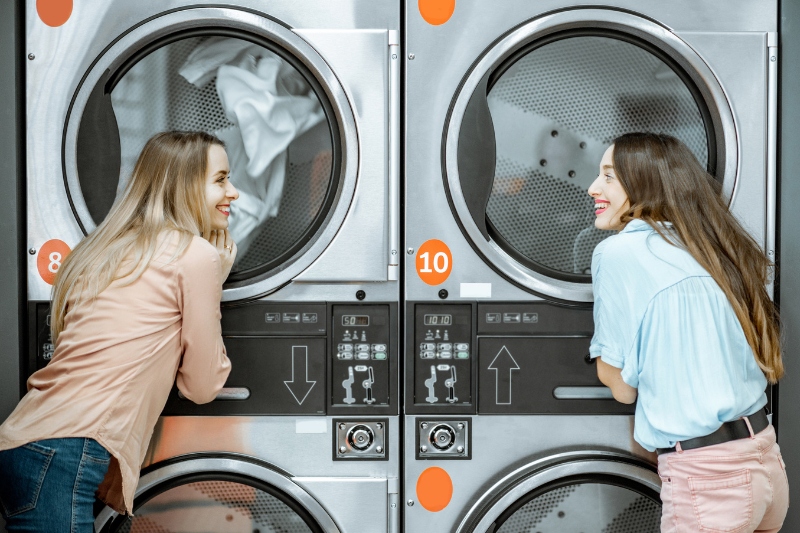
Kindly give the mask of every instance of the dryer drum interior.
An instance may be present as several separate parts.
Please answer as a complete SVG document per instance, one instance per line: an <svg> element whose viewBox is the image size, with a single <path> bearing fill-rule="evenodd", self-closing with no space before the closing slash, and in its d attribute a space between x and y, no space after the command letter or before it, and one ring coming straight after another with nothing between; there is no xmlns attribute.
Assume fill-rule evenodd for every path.
<svg viewBox="0 0 800 533"><path fill-rule="evenodd" d="M648 21L629 15L610 12L598 16L610 19L592 27L572 22L572 27L564 30L558 15L527 23L497 41L473 66L454 99L444 134L444 177L451 204L466 236L494 268L527 289L541 290L541 282L526 282L531 278L574 288L580 295L577 299L554 293L553 297L579 301L583 295L579 286L590 282L591 256L595 245L612 233L594 228L594 205L586 190L598 175L599 160L614 138L627 132L644 131L670 134L683 141L721 186L722 193L731 198L736 159L731 112L716 80L696 53L673 34Z"/></svg>
<svg viewBox="0 0 800 533"><path fill-rule="evenodd" d="M661 508L658 495L628 481L610 476L595 475L565 478L539 488L525 495L503 512L486 533L534 533L550 531L579 531L583 533L656 533L660 532Z"/></svg>
<svg viewBox="0 0 800 533"><path fill-rule="evenodd" d="M241 194L231 207L230 230L240 250L229 281L244 280L282 268L312 240L327 220L340 188L342 150L337 117L319 82L302 61L266 38L226 28L205 28L175 32L133 52L117 69L101 77L88 100L78 128L76 162L80 191L69 190L71 198L80 193L92 220L82 220L73 200L73 208L86 233L102 221L127 183L143 144L155 133L167 130L199 130L214 134L225 142L232 170L231 180Z"/></svg>
<svg viewBox="0 0 800 533"><path fill-rule="evenodd" d="M278 531L286 533L322 533L323 529L309 512L283 492L261 481L231 474L217 473L200 473L180 478L176 478L155 487L138 497L133 516L118 516L102 532L107 533L191 533L202 531L254 533Z"/></svg>

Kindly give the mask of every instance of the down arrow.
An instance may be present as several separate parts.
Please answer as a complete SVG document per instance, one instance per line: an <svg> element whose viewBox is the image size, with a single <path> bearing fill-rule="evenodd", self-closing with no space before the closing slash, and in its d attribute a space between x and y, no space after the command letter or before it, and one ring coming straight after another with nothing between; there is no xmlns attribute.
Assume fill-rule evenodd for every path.
<svg viewBox="0 0 800 533"><path fill-rule="evenodd" d="M299 405L303 403L317 381L308 381L308 359L307 346L292 346L292 379L284 382L288 389ZM303 376L300 381L295 380L297 375Z"/></svg>

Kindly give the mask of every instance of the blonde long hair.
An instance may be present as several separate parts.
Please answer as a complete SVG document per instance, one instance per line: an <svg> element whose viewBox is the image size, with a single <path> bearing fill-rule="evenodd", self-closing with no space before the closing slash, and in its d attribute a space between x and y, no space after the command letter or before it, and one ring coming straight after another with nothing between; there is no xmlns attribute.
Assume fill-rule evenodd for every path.
<svg viewBox="0 0 800 533"><path fill-rule="evenodd" d="M621 218L622 223L636 217L646 221L667 240L686 249L714 279L726 295L743 329L747 341L768 381L774 384L785 373L781 354L779 318L777 310L766 289L774 266L759 245L743 228L729 210L720 193L720 184L707 173L688 148L679 140L669 135L646 133L629 133L614 140L613 160L614 168L630 202L630 208ZM681 242L672 242L656 222L670 221Z"/></svg>
<svg viewBox="0 0 800 533"><path fill-rule="evenodd" d="M54 342L63 329L70 299L74 297L75 303L93 300L114 281L125 278L125 285L135 282L148 267L158 250L161 234L166 231L176 231L180 236L172 261L186 250L195 235L209 236L211 232L209 214L205 206L205 189L204 180L207 169L209 148L213 145L225 146L223 142L208 133L171 131L157 134L147 141L136 163L130 181L102 223L75 247L60 267L53 288L51 315L51 331Z"/></svg>

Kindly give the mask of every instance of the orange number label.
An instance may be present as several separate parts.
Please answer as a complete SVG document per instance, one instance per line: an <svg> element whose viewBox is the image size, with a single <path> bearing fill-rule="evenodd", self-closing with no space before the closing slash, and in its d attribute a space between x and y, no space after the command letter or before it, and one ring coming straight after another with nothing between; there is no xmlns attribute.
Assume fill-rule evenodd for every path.
<svg viewBox="0 0 800 533"><path fill-rule="evenodd" d="M419 248L416 259L416 269L419 276L424 282L430 285L438 285L444 282L448 278L452 268L452 256L450 251L446 244L439 240L432 239L427 241Z"/></svg>
<svg viewBox="0 0 800 533"><path fill-rule="evenodd" d="M57 239L51 239L43 244L38 253L37 262L37 268L40 275L46 283L53 285L57 273L64 260L71 250L65 242Z"/></svg>

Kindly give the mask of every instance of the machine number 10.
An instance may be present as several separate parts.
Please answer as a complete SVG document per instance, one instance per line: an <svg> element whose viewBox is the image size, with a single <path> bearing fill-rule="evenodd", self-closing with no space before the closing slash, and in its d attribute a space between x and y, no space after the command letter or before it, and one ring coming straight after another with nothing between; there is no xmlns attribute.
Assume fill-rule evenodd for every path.
<svg viewBox="0 0 800 533"><path fill-rule="evenodd" d="M440 274L445 272L448 270L449 264L448 256L443 252L437 252L433 258L433 270ZM428 273L432 272L430 265L430 252L425 252L420 255L420 257L423 261L423 267L419 272Z"/></svg>

